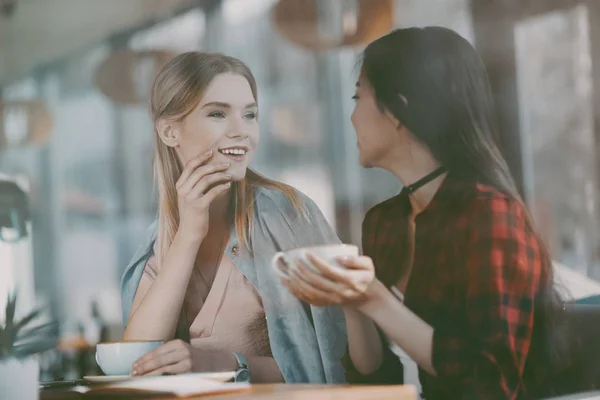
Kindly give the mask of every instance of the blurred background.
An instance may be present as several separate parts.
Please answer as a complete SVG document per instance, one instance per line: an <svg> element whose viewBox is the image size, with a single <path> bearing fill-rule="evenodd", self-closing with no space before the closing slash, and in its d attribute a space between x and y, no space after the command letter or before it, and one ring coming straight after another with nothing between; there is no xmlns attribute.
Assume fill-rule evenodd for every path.
<svg viewBox="0 0 600 400"><path fill-rule="evenodd" d="M0 243L0 311L9 289L19 287L23 304L47 304L50 314L60 321L64 338L75 337L89 344L121 335L119 281L122 272L157 212L152 173L153 135L147 108L147 96L155 71L175 53L192 50L223 52L247 62L258 80L262 143L253 165L259 172L297 187L315 200L344 242L360 244L362 218L367 209L401 190L396 180L385 171L361 169L350 117L359 56L364 45L396 27L439 25L454 29L476 46L489 72L499 116L501 147L555 259L568 268L568 273L587 283L600 279L598 228L600 121L600 1L592 0L105 0L0 0L0 173L18 182L29 194L31 219L29 239L14 244Z"/></svg>

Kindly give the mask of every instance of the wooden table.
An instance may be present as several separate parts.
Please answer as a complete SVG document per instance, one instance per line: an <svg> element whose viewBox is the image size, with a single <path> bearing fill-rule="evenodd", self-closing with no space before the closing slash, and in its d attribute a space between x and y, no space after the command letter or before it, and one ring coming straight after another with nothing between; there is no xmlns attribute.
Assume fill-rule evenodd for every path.
<svg viewBox="0 0 600 400"><path fill-rule="evenodd" d="M413 400L417 399L415 386L405 385L379 386L339 385L306 385L276 384L274 385L254 385L252 391L225 395L198 397L193 399L212 400L251 399L280 400L335 400L339 399L348 400L367 400L376 399Z"/></svg>
<svg viewBox="0 0 600 400"><path fill-rule="evenodd" d="M343 385L272 384L270 385L254 385L250 391L208 396L190 397L186 398L193 400L229 400L233 399L294 400L371 400L377 399L386 400L413 400L417 399L415 386L406 385L378 386ZM76 393L55 390L51 391L41 391L40 400L65 400L86 399L86 397ZM161 400L173 400L177 398L161 398ZM136 400L144 397L135 396ZM157 400L156 396L151 399Z"/></svg>

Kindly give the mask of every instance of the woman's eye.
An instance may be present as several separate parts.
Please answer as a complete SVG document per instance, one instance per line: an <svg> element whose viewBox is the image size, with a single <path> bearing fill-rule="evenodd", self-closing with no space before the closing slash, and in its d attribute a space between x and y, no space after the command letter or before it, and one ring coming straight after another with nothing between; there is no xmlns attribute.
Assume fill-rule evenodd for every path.
<svg viewBox="0 0 600 400"><path fill-rule="evenodd" d="M221 111L214 111L209 114L209 117L220 118L225 118L225 113Z"/></svg>
<svg viewBox="0 0 600 400"><path fill-rule="evenodd" d="M249 120L253 120L256 119L257 115L256 113L252 112L251 113L247 113L244 117Z"/></svg>
<svg viewBox="0 0 600 400"><path fill-rule="evenodd" d="M357 100L359 99L358 94L357 96L356 94L352 96L352 99L356 101Z"/></svg>

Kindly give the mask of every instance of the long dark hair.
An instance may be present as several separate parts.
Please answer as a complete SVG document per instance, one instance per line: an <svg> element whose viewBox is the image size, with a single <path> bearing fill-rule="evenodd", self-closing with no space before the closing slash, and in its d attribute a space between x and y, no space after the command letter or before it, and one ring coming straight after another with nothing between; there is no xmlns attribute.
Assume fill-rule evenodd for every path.
<svg viewBox="0 0 600 400"><path fill-rule="evenodd" d="M470 43L452 30L439 27L398 29L368 45L362 57L361 75L372 87L380 109L387 109L420 141L429 148L436 160L446 167L451 175L491 185L526 208L514 182L507 164L497 145L495 119L488 76L482 61ZM536 304L533 339L526 367L525 380L532 387L538 386L556 371L556 366L564 365L567 354L563 302L553 283L552 262L547 250L536 231L531 217L527 215L529 227L538 240L543 260L541 287Z"/></svg>

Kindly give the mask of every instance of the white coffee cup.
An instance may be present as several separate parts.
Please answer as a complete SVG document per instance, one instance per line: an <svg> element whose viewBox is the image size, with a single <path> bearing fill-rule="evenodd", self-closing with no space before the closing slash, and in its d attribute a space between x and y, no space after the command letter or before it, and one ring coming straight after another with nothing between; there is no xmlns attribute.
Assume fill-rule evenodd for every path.
<svg viewBox="0 0 600 400"><path fill-rule="evenodd" d="M105 375L130 375L133 364L140 358L149 352L157 348L164 343L161 339L154 341L128 341L100 343L96 345L96 361Z"/></svg>
<svg viewBox="0 0 600 400"><path fill-rule="evenodd" d="M306 256L307 252L313 254L329 263L344 268L336 259L340 257L357 257L359 253L358 247L354 245L340 244L328 245L309 247L304 247L276 253L272 260L272 267L283 277L288 277L287 268L293 269L297 268L298 262L304 260L309 266L313 266Z"/></svg>

